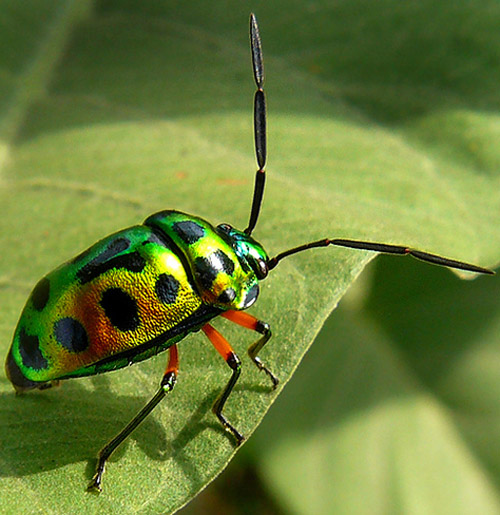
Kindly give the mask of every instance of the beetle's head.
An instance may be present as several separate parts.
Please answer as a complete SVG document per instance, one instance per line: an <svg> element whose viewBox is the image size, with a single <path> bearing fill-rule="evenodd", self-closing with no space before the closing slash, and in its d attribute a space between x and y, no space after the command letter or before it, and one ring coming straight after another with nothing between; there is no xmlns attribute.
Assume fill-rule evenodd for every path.
<svg viewBox="0 0 500 515"><path fill-rule="evenodd" d="M221 224L216 227L217 232L234 250L243 268L250 268L255 274L258 280L263 280L267 275L269 270L268 265L269 257L261 244L256 241L250 236L234 228L228 224Z"/></svg>

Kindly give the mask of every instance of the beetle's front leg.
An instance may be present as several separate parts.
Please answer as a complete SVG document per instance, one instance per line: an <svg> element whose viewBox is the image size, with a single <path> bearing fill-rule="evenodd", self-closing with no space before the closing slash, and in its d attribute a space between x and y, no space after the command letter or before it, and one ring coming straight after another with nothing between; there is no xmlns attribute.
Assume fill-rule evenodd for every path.
<svg viewBox="0 0 500 515"><path fill-rule="evenodd" d="M250 346L247 351L249 356L259 369L264 371L270 378L273 384L273 389L275 389L279 383L279 380L262 361L258 355L260 351L269 340L271 338L272 334L269 324L260 320L249 314L241 311L230 310L223 313L222 316L239 325L262 334L262 337L252 344Z"/></svg>

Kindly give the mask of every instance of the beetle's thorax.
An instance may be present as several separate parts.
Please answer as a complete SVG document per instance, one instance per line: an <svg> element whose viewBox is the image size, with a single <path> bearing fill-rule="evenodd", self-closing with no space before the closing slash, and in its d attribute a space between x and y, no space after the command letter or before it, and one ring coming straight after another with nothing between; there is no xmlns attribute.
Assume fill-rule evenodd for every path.
<svg viewBox="0 0 500 515"><path fill-rule="evenodd" d="M243 268L250 268L254 273L259 281L263 279L268 275L268 267L267 263L269 259L261 244L245 233L234 228L228 224L220 224L216 229L217 233L231 246L238 258Z"/></svg>
<svg viewBox="0 0 500 515"><path fill-rule="evenodd" d="M267 256L261 246L250 237L225 224L215 227L203 219L177 211L167 210L155 214L146 219L145 224L157 231L165 238L169 239L178 250L187 270L191 272L191 277L204 302L223 309L246 309L256 301L259 291L258 281L267 275Z"/></svg>

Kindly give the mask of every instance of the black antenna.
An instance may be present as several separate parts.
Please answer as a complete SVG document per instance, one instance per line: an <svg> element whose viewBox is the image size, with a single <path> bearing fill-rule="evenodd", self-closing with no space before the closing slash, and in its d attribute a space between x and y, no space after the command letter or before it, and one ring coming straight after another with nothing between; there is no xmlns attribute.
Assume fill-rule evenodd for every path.
<svg viewBox="0 0 500 515"><path fill-rule="evenodd" d="M257 21L253 12L250 16L250 39L254 78L257 88L254 98L254 131L255 149L258 166L259 168L256 173L254 191L250 218L248 226L245 230L245 234L250 235L254 229L259 215L264 191L265 181L265 167L267 154L266 147L266 105L265 94L263 89L264 81L264 72L261 41Z"/></svg>
<svg viewBox="0 0 500 515"><path fill-rule="evenodd" d="M293 248L279 254L275 257L269 260L268 265L269 270L274 268L282 259L289 256L312 248L325 247L331 245L378 252L383 253L397 255L410 255L415 258L433 264L473 272L494 275L494 272L485 268L433 254L425 252L405 246L346 239L323 239Z"/></svg>
<svg viewBox="0 0 500 515"><path fill-rule="evenodd" d="M259 169L256 173L253 199L249 224L244 233L250 235L254 229L258 219L264 191L265 181L265 167L267 154L266 149L266 103L264 89L264 71L261 41L256 16L252 13L250 17L250 33L252 60L254 77L257 88L254 99L254 127L255 149ZM268 261L269 270L273 269L285 257L313 248L324 247L332 245L395 255L410 255L415 258L433 264L477 273L494 274L491 270L485 268L422 251L405 246L346 239L323 239L318 241L312 242L284 251Z"/></svg>

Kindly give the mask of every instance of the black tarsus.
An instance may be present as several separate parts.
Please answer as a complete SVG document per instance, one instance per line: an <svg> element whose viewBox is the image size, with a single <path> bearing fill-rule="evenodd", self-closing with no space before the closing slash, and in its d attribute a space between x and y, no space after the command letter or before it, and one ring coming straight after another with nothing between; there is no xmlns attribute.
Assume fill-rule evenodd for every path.
<svg viewBox="0 0 500 515"><path fill-rule="evenodd" d="M236 383L241 373L241 361L237 355L233 351L225 361L232 370L232 374L229 381L224 389L214 403L212 409L213 412L217 417L225 429L231 433L235 437L237 445L241 445L245 438L228 420L222 412L224 406Z"/></svg>
<svg viewBox="0 0 500 515"><path fill-rule="evenodd" d="M261 41L256 16L252 13L250 17L250 34L252 61L254 78L257 88L254 99L254 136L256 157L259 168L256 173L254 191L249 223L244 232L249 236L254 229L258 219L262 202L265 184L265 166L267 157L266 140L266 101L263 87L264 83L264 71Z"/></svg>
<svg viewBox="0 0 500 515"><path fill-rule="evenodd" d="M154 409L173 388L176 382L176 373L172 371L168 371L163 378L159 389L153 397L131 421L109 442L99 451L97 464L95 473L91 481L88 486L87 490L91 492L98 493L102 492L102 477L104 473L106 463L110 456L116 449L139 425Z"/></svg>
<svg viewBox="0 0 500 515"><path fill-rule="evenodd" d="M254 329L263 336L249 346L247 353L259 370L264 371L272 381L273 389L276 389L279 383L278 379L262 361L258 354L264 346L272 337L272 333L269 324L260 320L258 320Z"/></svg>

